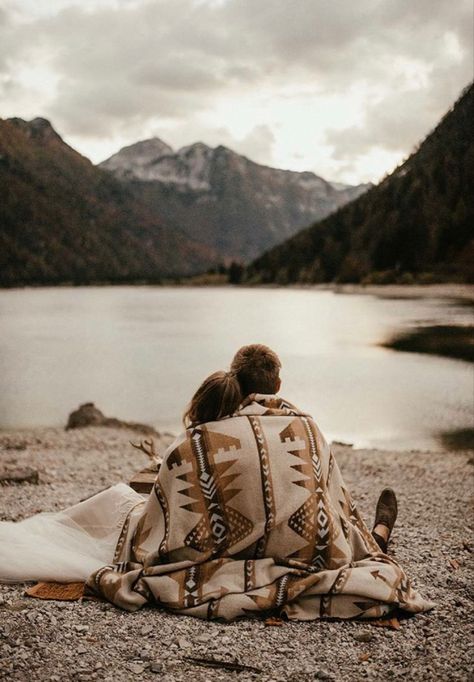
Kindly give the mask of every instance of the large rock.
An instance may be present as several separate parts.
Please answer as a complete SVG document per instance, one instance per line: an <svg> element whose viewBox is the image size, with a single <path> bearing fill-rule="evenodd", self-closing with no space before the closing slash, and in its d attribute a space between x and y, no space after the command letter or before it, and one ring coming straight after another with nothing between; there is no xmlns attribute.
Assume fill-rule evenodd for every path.
<svg viewBox="0 0 474 682"><path fill-rule="evenodd" d="M150 425L132 422L123 421L115 418L107 417L95 406L93 402L89 402L83 404L77 409L70 413L66 427L66 430L77 428L82 428L90 426L102 426L120 428L127 428L141 433L159 436L160 434Z"/></svg>
<svg viewBox="0 0 474 682"><path fill-rule="evenodd" d="M66 429L80 428L88 426L97 426L104 425L106 418L104 414L99 409L95 407L94 403L90 402L83 404L76 410L70 413Z"/></svg>

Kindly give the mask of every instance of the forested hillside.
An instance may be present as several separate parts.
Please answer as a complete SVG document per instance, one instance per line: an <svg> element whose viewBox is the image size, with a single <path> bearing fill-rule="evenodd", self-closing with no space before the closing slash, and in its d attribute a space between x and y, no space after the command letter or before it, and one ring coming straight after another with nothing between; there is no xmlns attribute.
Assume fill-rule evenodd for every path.
<svg viewBox="0 0 474 682"><path fill-rule="evenodd" d="M178 274L194 274L218 260L213 251L163 222L157 213L144 205L127 186L93 164L64 143L46 120L38 118L30 122L19 119L0 120L0 285L108 282L134 281L138 280L159 281L162 276Z"/></svg>
<svg viewBox="0 0 474 682"><path fill-rule="evenodd" d="M387 178L357 199L256 259L246 270L246 280L255 283L330 282L400 282L444 280L474 281L474 150L473 131L474 111L474 88L471 84L463 93L455 105L413 154Z"/></svg>

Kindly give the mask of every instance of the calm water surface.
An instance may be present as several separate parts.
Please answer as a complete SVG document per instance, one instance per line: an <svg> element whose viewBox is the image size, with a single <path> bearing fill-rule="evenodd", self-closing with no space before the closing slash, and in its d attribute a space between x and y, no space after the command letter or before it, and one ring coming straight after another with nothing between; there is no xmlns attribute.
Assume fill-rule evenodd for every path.
<svg viewBox="0 0 474 682"><path fill-rule="evenodd" d="M0 428L65 424L69 412L83 402L92 401L108 416L154 423L160 428L177 431L182 410L203 378L217 369L227 369L234 353L242 344L262 342L277 350L283 362L281 394L315 416L326 437L363 445L401 449L439 447L437 436L442 431L472 427L473 370L470 364L460 361L393 351L377 346L394 332L414 323L466 321L466 308L440 299L388 300L370 296L336 294L328 291L271 289L124 287L91 287L0 290Z"/></svg>

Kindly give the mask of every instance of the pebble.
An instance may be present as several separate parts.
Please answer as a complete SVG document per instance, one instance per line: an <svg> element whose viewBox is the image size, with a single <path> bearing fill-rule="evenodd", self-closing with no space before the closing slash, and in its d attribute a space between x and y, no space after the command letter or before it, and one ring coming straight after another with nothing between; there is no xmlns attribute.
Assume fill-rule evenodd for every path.
<svg viewBox="0 0 474 682"><path fill-rule="evenodd" d="M364 632L357 633L354 635L354 639L359 642L370 642L374 640L375 639L374 634L368 631L364 631Z"/></svg>
<svg viewBox="0 0 474 682"><path fill-rule="evenodd" d="M336 680L336 678L330 673L324 670L318 669L314 672L314 678L315 680L319 680L327 682L332 682Z"/></svg>
<svg viewBox="0 0 474 682"><path fill-rule="evenodd" d="M128 662L126 666L128 670L134 674L139 674L143 673L147 665L141 662Z"/></svg>
<svg viewBox="0 0 474 682"><path fill-rule="evenodd" d="M163 673L164 671L164 665L160 661L156 661L151 663L150 667L150 671L153 673Z"/></svg>
<svg viewBox="0 0 474 682"><path fill-rule="evenodd" d="M89 630L89 626L83 625L74 625L74 630L79 633L87 633Z"/></svg>
<svg viewBox="0 0 474 682"><path fill-rule="evenodd" d="M4 604L4 608L9 611L16 612L18 612L24 610L28 608L28 604L24 601L20 600L15 600L15 601L8 603Z"/></svg>
<svg viewBox="0 0 474 682"><path fill-rule="evenodd" d="M213 639L211 635L204 634L202 635L198 635L195 639L196 642L203 643L207 643L211 641Z"/></svg>

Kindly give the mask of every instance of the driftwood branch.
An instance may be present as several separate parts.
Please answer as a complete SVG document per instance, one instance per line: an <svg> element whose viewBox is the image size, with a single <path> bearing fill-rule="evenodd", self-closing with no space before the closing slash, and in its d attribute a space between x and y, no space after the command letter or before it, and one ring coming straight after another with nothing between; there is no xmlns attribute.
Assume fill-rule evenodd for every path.
<svg viewBox="0 0 474 682"><path fill-rule="evenodd" d="M262 673L261 669L256 667L229 661L221 660L213 658L198 657L188 656L184 656L183 659L195 665L205 667L225 669L230 671L243 672L247 672Z"/></svg>
<svg viewBox="0 0 474 682"><path fill-rule="evenodd" d="M146 454L155 466L161 465L162 459L158 453L155 448L155 444L153 438L144 439L137 443L129 441L132 446L137 449L140 450Z"/></svg>
<svg viewBox="0 0 474 682"><path fill-rule="evenodd" d="M39 476L38 471L29 467L22 468L19 468L0 470L0 485L10 485L24 483L35 484L35 485L39 483Z"/></svg>

